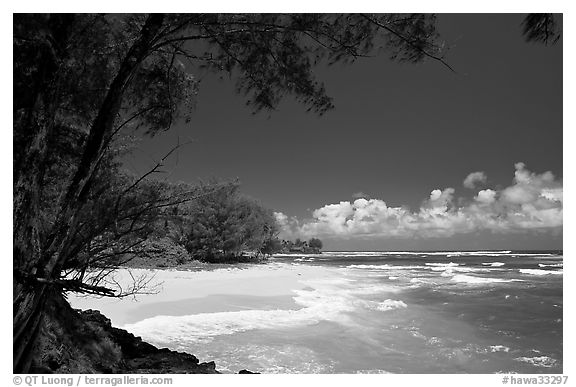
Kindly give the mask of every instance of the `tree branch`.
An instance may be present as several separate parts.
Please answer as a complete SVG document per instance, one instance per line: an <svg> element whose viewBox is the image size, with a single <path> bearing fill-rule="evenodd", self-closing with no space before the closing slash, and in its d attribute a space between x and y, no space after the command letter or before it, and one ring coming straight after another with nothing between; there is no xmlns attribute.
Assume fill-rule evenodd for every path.
<svg viewBox="0 0 576 387"><path fill-rule="evenodd" d="M360 15L365 18L377 26L391 33L399 38L413 48L426 56L439 62L446 67L451 71L456 74L457 73L442 57L432 54L418 46L413 43L414 42L397 31L384 24L380 23L379 21L372 18L364 14Z"/></svg>

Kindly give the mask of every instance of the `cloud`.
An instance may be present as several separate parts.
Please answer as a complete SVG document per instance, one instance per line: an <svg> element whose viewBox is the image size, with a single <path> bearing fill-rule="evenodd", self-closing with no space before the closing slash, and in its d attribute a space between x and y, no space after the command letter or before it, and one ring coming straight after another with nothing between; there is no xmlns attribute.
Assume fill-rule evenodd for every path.
<svg viewBox="0 0 576 387"><path fill-rule="evenodd" d="M481 203L488 204L494 203L496 199L496 191L490 189L486 189L478 192L477 197L476 195L475 200Z"/></svg>
<svg viewBox="0 0 576 387"><path fill-rule="evenodd" d="M487 176L484 172L478 171L480 172L475 172L471 173L465 178L463 182L463 186L470 189L474 189L479 183L485 184L487 180Z"/></svg>
<svg viewBox="0 0 576 387"><path fill-rule="evenodd" d="M488 230L496 233L521 232L528 230L555 230L562 227L563 219L563 193L562 182L557 180L551 172L539 174L530 172L523 163L517 163L513 184L500 190L488 189L479 190L473 199L455 198L455 188L434 189L417 210L412 210L406 206L390 206L384 200L360 198L353 201L342 201L336 204L328 204L311 212L313 218L301 223L295 218L290 218L278 212L277 218L285 234L304 238L315 237L342 238L432 238L445 237L477 231ZM480 181L477 174L473 181Z"/></svg>
<svg viewBox="0 0 576 387"><path fill-rule="evenodd" d="M301 236L300 227L298 219L294 217L289 218L288 216L281 212L274 212L275 219L280 231L279 237L283 239L294 239Z"/></svg>

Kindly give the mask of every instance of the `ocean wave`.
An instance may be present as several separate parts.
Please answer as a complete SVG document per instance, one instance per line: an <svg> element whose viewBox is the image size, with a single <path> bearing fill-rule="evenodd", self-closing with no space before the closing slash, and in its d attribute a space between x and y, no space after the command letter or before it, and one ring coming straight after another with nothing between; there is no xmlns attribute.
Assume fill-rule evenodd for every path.
<svg viewBox="0 0 576 387"><path fill-rule="evenodd" d="M480 277L461 274L456 274L458 275L453 276L451 280L455 282L474 284L498 283L514 282L518 282L523 280L511 279L502 279L496 278Z"/></svg>
<svg viewBox="0 0 576 387"><path fill-rule="evenodd" d="M563 263L559 263L557 264L538 264L539 267L563 267Z"/></svg>
<svg viewBox="0 0 576 387"><path fill-rule="evenodd" d="M512 256L559 256L554 253L528 253L514 252L511 250L480 250L478 251L364 251L349 251L341 252L333 251L323 252L322 255L327 256L352 257L365 256L390 256L397 255L420 256L446 256L450 257L469 256Z"/></svg>
<svg viewBox="0 0 576 387"><path fill-rule="evenodd" d="M358 264L360 265L352 264L354 265L350 265L346 266L346 268L351 269L372 269L379 270L390 269L394 267L386 264L382 265L370 265Z"/></svg>
<svg viewBox="0 0 576 387"><path fill-rule="evenodd" d="M494 346L490 346L490 351L493 352L509 352L510 350L510 348L506 346L500 345L492 345Z"/></svg>
<svg viewBox="0 0 576 387"><path fill-rule="evenodd" d="M554 254L548 253L514 253L509 256L514 257L525 257L544 258L563 258L561 257L563 256Z"/></svg>
<svg viewBox="0 0 576 387"><path fill-rule="evenodd" d="M207 342L212 340L215 336L232 334L255 329L276 329L294 326L315 324L323 319L333 320L339 315L340 311L320 310L312 310L308 307L298 310L250 310L227 312L205 313L181 316L156 316L131 324L124 325L122 328L155 344L165 345L169 343L180 342Z"/></svg>
<svg viewBox="0 0 576 387"><path fill-rule="evenodd" d="M473 256L491 256L495 257L502 256L507 256L509 255L513 252L509 250L503 250L501 251L462 251L450 252L446 253L447 258L448 257Z"/></svg>
<svg viewBox="0 0 576 387"><path fill-rule="evenodd" d="M444 277L452 276L456 273L464 273L485 272L489 272L495 269L493 269L462 266L456 263L451 262L449 263L425 263L429 267L425 267L430 270L443 273L439 274Z"/></svg>
<svg viewBox="0 0 576 387"><path fill-rule="evenodd" d="M557 364L557 360L547 356L540 356L536 357L518 357L513 360L518 361L526 363L533 365L537 367L551 368Z"/></svg>
<svg viewBox="0 0 576 387"><path fill-rule="evenodd" d="M123 328L156 344L163 345L178 343L182 345L211 341L215 336L226 335L257 329L276 329L312 325L322 321L331 321L346 325L351 321L348 312L356 311L360 308L379 311L386 311L408 307L403 301L390 299L382 301L367 300L357 297L363 295L378 295L397 291L399 289L380 284L368 284L364 286L358 286L355 280L338 277L301 280L308 288L294 290L293 300L301 309L247 310L208 313L180 316L157 316L126 325Z"/></svg>
<svg viewBox="0 0 576 387"><path fill-rule="evenodd" d="M384 285L371 285L369 286L360 287L344 291L347 293L353 295L367 295L387 293L397 293L401 290L396 287Z"/></svg>
<svg viewBox="0 0 576 387"><path fill-rule="evenodd" d="M373 270L373 271L380 270L404 270L423 269L427 267L418 265L392 265L386 264L378 265L356 264L348 265L344 269L356 269Z"/></svg>
<svg viewBox="0 0 576 387"><path fill-rule="evenodd" d="M457 263L450 262L448 263L425 263L426 266L441 267L439 268L454 267L459 266L459 264Z"/></svg>
<svg viewBox="0 0 576 387"><path fill-rule="evenodd" d="M426 280L422 278L411 278L409 282L413 284L426 284L430 283L435 284L435 282Z"/></svg>
<svg viewBox="0 0 576 387"><path fill-rule="evenodd" d="M563 270L552 270L532 269L519 269L519 272L523 274L534 275L540 276L545 275L551 275L549 274L556 275L563 275Z"/></svg>
<svg viewBox="0 0 576 387"><path fill-rule="evenodd" d="M276 253L272 255L272 258L319 258L324 256L324 254L303 253Z"/></svg>
<svg viewBox="0 0 576 387"><path fill-rule="evenodd" d="M500 267L505 265L505 263L501 262L488 262L486 263L482 263L482 265L487 266L496 267Z"/></svg>
<svg viewBox="0 0 576 387"><path fill-rule="evenodd" d="M329 251L327 252L323 252L322 255L325 256L349 257L376 256L384 256L389 254L387 252L369 251L355 251L337 252L333 252Z"/></svg>
<svg viewBox="0 0 576 387"><path fill-rule="evenodd" d="M375 310L382 311L387 311L395 309L403 308L407 308L407 304L402 301L389 299L386 299L385 301L377 303L374 308Z"/></svg>
<svg viewBox="0 0 576 387"><path fill-rule="evenodd" d="M279 329L302 326L312 325L322 321L332 321L346 324L349 318L344 312L350 312L359 306L354 303L355 300L350 297L321 289L312 290L295 290L294 302L303 307L299 309L248 310L207 313L179 316L157 316L126 325L122 328L155 344L164 346L173 343L180 343L181 345L211 341L215 336L226 335L258 329Z"/></svg>
<svg viewBox="0 0 576 387"><path fill-rule="evenodd" d="M246 368L266 374L321 374L334 373L335 361L320 358L318 354L313 350L300 345L288 344L278 344L274 343L270 345L258 344L250 344L236 345L233 343L226 343L223 348L220 346L222 355L218 357L218 371L225 373L236 373L239 369ZM193 351L199 358L213 358L215 353L205 346L197 346L192 349L188 349L189 353Z"/></svg>
<svg viewBox="0 0 576 387"><path fill-rule="evenodd" d="M319 293L326 295L344 297L354 297L358 295L366 295L388 293L396 293L400 291L400 288L387 283L371 281L365 281L366 278L355 275L350 278L348 271L344 269L340 272L344 274L344 276L322 278L302 279L299 282Z"/></svg>

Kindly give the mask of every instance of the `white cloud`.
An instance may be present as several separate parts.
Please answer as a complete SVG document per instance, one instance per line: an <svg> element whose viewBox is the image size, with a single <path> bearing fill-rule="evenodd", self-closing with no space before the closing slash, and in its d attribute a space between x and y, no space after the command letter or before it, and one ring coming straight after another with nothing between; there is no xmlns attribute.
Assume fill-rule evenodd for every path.
<svg viewBox="0 0 576 387"><path fill-rule="evenodd" d="M563 202L563 189L561 188L547 188L543 189L540 195L548 200L553 201Z"/></svg>
<svg viewBox="0 0 576 387"><path fill-rule="evenodd" d="M480 183L484 184L487 180L487 176L484 172L478 171L479 172L474 172L469 174L464 180L463 183L464 187L471 189L473 189Z"/></svg>
<svg viewBox="0 0 576 387"><path fill-rule="evenodd" d="M486 189L478 192L477 197L476 195L475 200L481 203L488 204L495 202L496 198L496 191L490 189Z"/></svg>
<svg viewBox="0 0 576 387"><path fill-rule="evenodd" d="M294 239L300 236L301 232L300 231L300 227L298 219L294 217L289 218L288 216L281 212L274 212L274 217L275 215L277 225L279 226L280 232L279 237L283 239Z"/></svg>
<svg viewBox="0 0 576 387"><path fill-rule="evenodd" d="M433 190L417 211L404 206L391 207L384 200L359 198L352 202L342 201L337 204L329 204L313 211L313 218L301 224L295 219L280 213L276 217L283 230L287 230L285 235L296 235L306 238L315 236L324 237L354 238L395 237L420 237L424 238L443 237L483 230L490 230L494 232L519 232L525 230L548 230L562 227L563 207L563 195L562 182L556 180L551 172L538 174L528 171L523 163L517 163L513 185L500 190L488 189L480 190L472 201L461 198L455 201L455 190L451 188Z"/></svg>

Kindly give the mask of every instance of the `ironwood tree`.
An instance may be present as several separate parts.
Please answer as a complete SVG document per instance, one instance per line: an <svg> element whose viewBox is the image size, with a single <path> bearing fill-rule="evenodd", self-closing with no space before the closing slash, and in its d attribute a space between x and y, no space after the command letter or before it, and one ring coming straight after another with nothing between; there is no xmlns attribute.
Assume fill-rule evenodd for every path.
<svg viewBox="0 0 576 387"><path fill-rule="evenodd" d="M238 183L230 183L226 188L202 197L188 205L189 208L185 219L183 244L193 258L210 262L233 262L258 258L266 242L274 237L277 232L276 222L272 211L265 208L256 201L240 195ZM245 251L250 251L250 256L243 257ZM213 183L207 189L212 190Z"/></svg>

